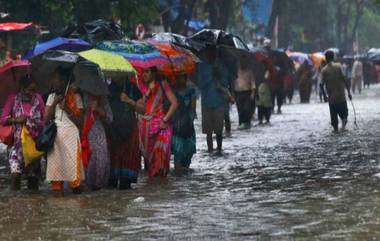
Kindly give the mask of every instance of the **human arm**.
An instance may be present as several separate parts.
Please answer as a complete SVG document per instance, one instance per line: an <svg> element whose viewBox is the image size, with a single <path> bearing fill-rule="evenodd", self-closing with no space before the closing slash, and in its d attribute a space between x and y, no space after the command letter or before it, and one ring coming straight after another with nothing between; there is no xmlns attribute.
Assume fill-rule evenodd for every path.
<svg viewBox="0 0 380 241"><path fill-rule="evenodd" d="M122 93L120 97L120 100L125 103L129 104L136 112L140 114L144 114L145 110L144 103L143 99L141 97L140 99L136 101L128 97L128 95L124 93Z"/></svg>
<svg viewBox="0 0 380 241"><path fill-rule="evenodd" d="M45 124L51 120L54 119L56 107L59 103L63 101L63 99L64 99L62 95L50 94L46 103L46 105L44 113L44 122Z"/></svg>
<svg viewBox="0 0 380 241"><path fill-rule="evenodd" d="M178 107L178 104L177 99L175 95L167 82L162 82L162 85L165 92L166 97L168 100L170 104L169 110L168 110L166 114L162 120L161 124L161 128L166 128L168 123L176 111Z"/></svg>
<svg viewBox="0 0 380 241"><path fill-rule="evenodd" d="M24 124L26 123L26 117L13 118L12 115L12 111L15 99L15 95L11 95L9 96L8 96L4 106L0 120L1 120L1 124L5 125Z"/></svg>
<svg viewBox="0 0 380 241"><path fill-rule="evenodd" d="M328 98L326 94L324 86L325 86L325 79L324 75L325 75L323 71L321 73L321 79L319 87L324 99L324 102L327 102L328 100Z"/></svg>

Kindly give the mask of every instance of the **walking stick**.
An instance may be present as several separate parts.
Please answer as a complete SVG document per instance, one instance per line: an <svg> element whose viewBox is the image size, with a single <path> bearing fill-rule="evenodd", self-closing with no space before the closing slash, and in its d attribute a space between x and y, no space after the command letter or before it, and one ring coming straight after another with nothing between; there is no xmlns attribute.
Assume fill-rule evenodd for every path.
<svg viewBox="0 0 380 241"><path fill-rule="evenodd" d="M357 119L356 110L353 102L351 98L350 101L350 102L353 109L354 115L354 126L355 124L356 128L360 128L359 127L357 123Z"/></svg>

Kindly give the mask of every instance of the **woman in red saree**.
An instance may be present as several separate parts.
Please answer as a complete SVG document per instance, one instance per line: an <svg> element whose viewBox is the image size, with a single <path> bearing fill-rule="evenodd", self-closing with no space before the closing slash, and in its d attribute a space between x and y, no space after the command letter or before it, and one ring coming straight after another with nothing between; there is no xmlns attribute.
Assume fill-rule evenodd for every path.
<svg viewBox="0 0 380 241"><path fill-rule="evenodd" d="M156 78L156 68L152 67L153 68L144 69L142 73L142 82L138 82L141 93L142 91L145 110L144 114L139 116L140 149L148 167L149 176L154 177L158 176L162 177L166 177L170 167L171 146L172 134L172 127L170 121L176 110L178 105L177 100L169 84L165 81L158 81ZM164 108L164 102L168 102L169 108Z"/></svg>

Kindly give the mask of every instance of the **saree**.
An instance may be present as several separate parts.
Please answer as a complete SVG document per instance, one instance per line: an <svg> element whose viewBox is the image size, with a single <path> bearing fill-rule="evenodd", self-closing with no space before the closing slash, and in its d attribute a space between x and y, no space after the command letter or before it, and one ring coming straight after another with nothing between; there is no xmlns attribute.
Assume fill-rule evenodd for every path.
<svg viewBox="0 0 380 241"><path fill-rule="evenodd" d="M164 103L166 96L165 92L171 91L169 84L165 83L161 84L156 80L154 86L149 92L147 87L143 85L139 85L141 91L145 97L145 114L139 116L139 131L140 149L143 156L147 162L149 167L148 172L150 177L154 177L158 176L162 177L166 177L169 171L170 164L172 133L172 126L170 125L164 129L160 129L160 123L165 116L164 109Z"/></svg>

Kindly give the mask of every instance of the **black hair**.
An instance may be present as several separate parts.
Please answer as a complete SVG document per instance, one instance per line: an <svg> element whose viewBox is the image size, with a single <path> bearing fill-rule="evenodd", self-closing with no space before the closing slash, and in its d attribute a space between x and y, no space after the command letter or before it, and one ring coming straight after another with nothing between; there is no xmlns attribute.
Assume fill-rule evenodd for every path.
<svg viewBox="0 0 380 241"><path fill-rule="evenodd" d="M333 61L335 56L334 52L332 51L327 51L325 54L326 61L329 62Z"/></svg>
<svg viewBox="0 0 380 241"><path fill-rule="evenodd" d="M20 87L23 91L24 90L30 86L32 84L36 82L28 75L25 75L27 76L24 76L20 79L19 84L20 82Z"/></svg>

